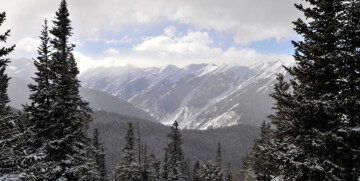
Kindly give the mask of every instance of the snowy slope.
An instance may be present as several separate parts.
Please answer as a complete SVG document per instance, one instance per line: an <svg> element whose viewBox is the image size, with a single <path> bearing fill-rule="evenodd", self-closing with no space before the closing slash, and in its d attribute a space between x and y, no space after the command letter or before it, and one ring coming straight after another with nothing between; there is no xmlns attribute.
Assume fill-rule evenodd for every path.
<svg viewBox="0 0 360 181"><path fill-rule="evenodd" d="M97 97L108 97L101 99L94 99L93 102L98 102L99 106L94 106L95 110L107 108L111 112L131 112L131 116L139 117L137 114L141 116L150 115L163 124L167 125L172 124L176 119L179 123L181 128L198 129L205 129L222 127L240 124L247 124L259 126L262 121L266 119L268 115L272 113L273 100L268 96L273 90L273 85L276 79L276 73L285 73L282 61L275 61L266 63L256 64L248 67L238 66L207 64L194 64L181 68L171 65L160 67L140 68L131 66L107 68L102 67L83 73L79 77L83 87L100 91L94 94L99 94L104 92L110 95ZM8 71L10 75L16 76L29 79L34 69L29 59L18 59L10 64ZM127 101L135 106L129 105L124 107L136 107L137 111L133 112L119 105L114 106L111 95ZM25 102L21 101L27 98L27 94L21 94L22 89L13 89L13 94L17 94L16 99L12 103L19 105ZM14 84L25 84L21 82L26 80L19 80Z"/></svg>
<svg viewBox="0 0 360 181"><path fill-rule="evenodd" d="M32 82L31 78L35 70L35 68L31 60L27 59L15 59L10 63L9 67L13 67L11 69L7 69L8 74L11 78L9 82L8 93L11 102L8 104L12 107L21 110L23 104L29 103L28 97L29 99L30 92L27 85ZM101 110L109 112L113 112L132 117L136 117L142 119L151 121L155 121L154 117L151 116L146 112L134 106L130 103L117 97L98 91L85 88L80 88L80 94L84 99L90 103L90 107L95 111Z"/></svg>
<svg viewBox="0 0 360 181"><path fill-rule="evenodd" d="M276 77L276 73L284 73L283 63L279 61L271 62L253 65L248 67L224 65L204 64L194 64L181 68L170 66L159 68L137 68L133 67L119 68L100 68L84 74L80 77L84 86L89 88L103 91L129 101L137 107L143 109L162 123L167 125L173 123L176 119L179 123L181 128L198 129L202 129L215 128L240 124L244 124L259 125L272 111L271 109L273 102L269 95L273 91L272 87ZM118 72L116 75L110 72Z"/></svg>

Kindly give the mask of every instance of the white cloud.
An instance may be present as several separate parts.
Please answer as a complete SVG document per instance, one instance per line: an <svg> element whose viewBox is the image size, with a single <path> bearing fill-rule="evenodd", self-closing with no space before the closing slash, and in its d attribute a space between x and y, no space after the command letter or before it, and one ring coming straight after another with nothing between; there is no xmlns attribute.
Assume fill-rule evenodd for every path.
<svg viewBox="0 0 360 181"><path fill-rule="evenodd" d="M16 46L17 50L24 51L28 53L35 52L36 52L38 47L41 43L41 41L36 39L34 39L30 37L25 37L27 38L22 39L16 43Z"/></svg>
<svg viewBox="0 0 360 181"><path fill-rule="evenodd" d="M175 27L167 27L164 31L164 35L157 36L153 37L146 37L143 42L135 47L134 50L139 51L159 52L162 53L173 53L193 55L206 54L216 54L221 52L221 48L210 48L208 45L213 43L209 36L207 32L202 32L198 31L194 32L190 31L186 35L182 36L173 36L176 31Z"/></svg>
<svg viewBox="0 0 360 181"><path fill-rule="evenodd" d="M169 37L171 37L175 36L177 29L176 31L176 27L172 26L169 26L164 29L164 34Z"/></svg>
<svg viewBox="0 0 360 181"><path fill-rule="evenodd" d="M111 48L107 49L104 53L108 54L112 54L112 55L120 53L119 52L119 51L113 48Z"/></svg>
<svg viewBox="0 0 360 181"><path fill-rule="evenodd" d="M115 39L109 40L105 40L106 45L107 44L111 44L115 45L120 44L129 43L131 40L130 36L128 34L124 35L120 40L113 40Z"/></svg>
<svg viewBox="0 0 360 181"><path fill-rule="evenodd" d="M239 49L232 47L231 47L224 52L223 52L219 58L220 61L223 62L230 64L243 65L245 66L263 62L274 61L280 60L285 63L290 63L294 61L293 57L291 55L283 54L264 54L260 53L253 49Z"/></svg>
<svg viewBox="0 0 360 181"><path fill-rule="evenodd" d="M244 0L224 0L220 1L216 0L186 0L178 1L156 0L151 1L135 0L131 1L125 0L107 0L103 2L96 0L78 0L76 1L68 1L69 5L70 15L74 29L74 36L78 37L82 40L96 40L101 39L104 34L108 32L114 32L130 27L136 28L143 25L153 25L160 24L164 22L172 22L191 25L200 31L207 30L212 30L224 32L232 35L235 41L241 44L273 38L280 40L294 37L293 26L291 22L302 16L301 13L294 8L294 1ZM38 0L33 1L13 0L0 0L1 7L8 12L8 27L13 29L17 41L21 37L29 36L35 38L40 32L43 19L48 18L52 19L59 3L58 1ZM295 0L295 4L301 1Z"/></svg>

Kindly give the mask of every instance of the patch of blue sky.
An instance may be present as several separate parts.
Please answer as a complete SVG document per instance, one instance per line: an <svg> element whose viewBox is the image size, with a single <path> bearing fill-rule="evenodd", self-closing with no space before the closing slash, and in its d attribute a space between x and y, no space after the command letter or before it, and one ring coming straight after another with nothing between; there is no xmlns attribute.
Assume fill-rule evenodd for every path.
<svg viewBox="0 0 360 181"><path fill-rule="evenodd" d="M253 42L248 45L247 48L255 49L258 52L264 54L284 54L293 55L294 53L294 48L291 42L291 39L289 39L278 41L274 38L269 39L260 41Z"/></svg>

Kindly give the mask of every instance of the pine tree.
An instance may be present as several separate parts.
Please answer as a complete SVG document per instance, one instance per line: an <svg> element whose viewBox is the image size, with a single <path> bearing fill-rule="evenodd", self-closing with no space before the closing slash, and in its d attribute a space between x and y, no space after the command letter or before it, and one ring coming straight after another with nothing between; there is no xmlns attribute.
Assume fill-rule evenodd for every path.
<svg viewBox="0 0 360 181"><path fill-rule="evenodd" d="M97 128L96 130L95 128L93 135L93 141L94 153L95 161L97 169L100 174L100 178L99 181L106 181L108 180L107 175L105 160L105 154L104 149L101 143L101 140L100 135Z"/></svg>
<svg viewBox="0 0 360 181"><path fill-rule="evenodd" d="M233 179L232 174L232 170L231 165L232 164L228 163L226 169L224 171L224 179L222 180L227 181L232 181Z"/></svg>
<svg viewBox="0 0 360 181"><path fill-rule="evenodd" d="M162 170L162 178L163 180L167 180L168 178L168 171L169 173L168 167L168 163L169 157L167 149L165 147L164 151L165 149L164 160Z"/></svg>
<svg viewBox="0 0 360 181"><path fill-rule="evenodd" d="M196 162L194 165L192 175L193 173L192 180L193 181L200 181L200 163L201 162L197 161Z"/></svg>
<svg viewBox="0 0 360 181"><path fill-rule="evenodd" d="M254 141L254 145L251 152L251 157L252 161L250 166L253 171L255 175L257 180L270 181L276 174L276 169L275 165L278 164L274 161L273 154L273 146L270 141L271 139L272 134L271 129L271 125L264 122L262 123L260 137Z"/></svg>
<svg viewBox="0 0 360 181"><path fill-rule="evenodd" d="M50 89L52 85L50 84L49 77L51 73L50 68L50 54L51 52L49 43L50 39L48 29L47 21L45 18L45 23L41 32L40 38L42 43L38 48L38 57L34 60L34 64L37 69L37 72L35 72L35 76L33 79L36 84L29 84L28 86L31 92L29 99L31 100L31 105L24 107L24 111L28 114L28 122L31 127L32 131L36 133L36 136L33 136L33 139L28 142L35 150L41 148L44 141L48 133L48 129L47 125L50 118L49 115L48 110L53 100L50 100Z"/></svg>
<svg viewBox="0 0 360 181"><path fill-rule="evenodd" d="M171 138L171 142L167 144L166 152L167 154L165 158L165 162L164 164L166 168L164 171L166 176L166 180L171 181L182 181L187 179L186 177L185 168L184 155L181 146L182 143L181 136L180 132L178 128L178 122L177 124L176 120L171 128L171 133L167 137Z"/></svg>
<svg viewBox="0 0 360 181"><path fill-rule="evenodd" d="M20 164L23 157L23 152L22 147L23 137L21 131L19 127L20 117L12 113L9 106L7 105L10 101L8 97L7 92L8 83L10 78L5 73L6 67L10 61L9 59L4 57L14 50L15 45L7 48L5 47L0 48L0 174L0 180L8 180L25 179L27 176ZM4 34L0 34L0 42L6 43L7 38L10 36L10 30L7 30ZM5 12L0 13L0 26L2 25L6 18Z"/></svg>
<svg viewBox="0 0 360 181"><path fill-rule="evenodd" d="M223 173L222 171L217 164L217 163L212 162L208 161L207 162L201 163L200 168L200 180L203 181L223 181Z"/></svg>
<svg viewBox="0 0 360 181"><path fill-rule="evenodd" d="M221 170L222 167L222 163L221 150L221 145L219 141L218 144L216 155L216 162Z"/></svg>
<svg viewBox="0 0 360 181"><path fill-rule="evenodd" d="M160 181L161 176L160 173L160 164L161 164L159 160L158 162L153 154L150 154L149 159L148 157L149 167L147 173L148 173L148 177L149 181Z"/></svg>
<svg viewBox="0 0 360 181"><path fill-rule="evenodd" d="M8 82L10 78L5 73L6 67L9 62L10 62L8 58L4 58L4 56L6 56L15 49L15 45L12 46L7 48L3 46L0 50L0 99L0 115L2 116L9 115L10 113L10 109L7 105L10 101L8 96L7 93ZM4 34L0 34L0 42L2 42L6 43L7 38L10 36L10 30L7 30ZM5 12L1 13L0 14L0 26L2 25L6 18L6 16Z"/></svg>
<svg viewBox="0 0 360 181"><path fill-rule="evenodd" d="M49 40L44 29L42 36L43 46L40 46L38 60L36 64L38 69L35 80L37 85L30 86L33 92L31 98L35 102L30 109L30 117L34 122L34 137L44 142L46 154L44 160L47 164L48 169L44 174L44 178L50 180L89 180L95 178L92 168L94 167L93 162L89 153L91 147L91 141L87 136L88 125L91 120L91 110L88 106L88 103L84 102L79 95L79 82L76 77L79 72L72 52L75 45L69 43L69 38L72 34L66 0L62 0L59 9L56 13L56 19L50 33L54 38ZM52 49L51 53L47 51L48 47L45 42L50 41ZM49 105L46 113L44 105Z"/></svg>
<svg viewBox="0 0 360 181"><path fill-rule="evenodd" d="M126 142L126 144L124 148L123 149L123 157L119 164L116 167L116 178L114 178L118 181L129 181L127 180L135 181L140 180L139 164L138 163L136 158L135 143L134 132L133 128L132 123L128 123L128 128L127 133L125 138Z"/></svg>
<svg viewBox="0 0 360 181"><path fill-rule="evenodd" d="M355 180L360 178L360 144L358 140L360 139L360 133L359 129L360 125L360 102L356 100L360 100L360 83L359 79L360 75L359 69L360 65L359 56L360 58L360 1L347 0L343 2L344 10L342 17L343 26L340 30L341 44L340 48L342 57L337 66L339 75L338 82L341 91L336 97L339 103L339 112L341 112L342 118L341 128L339 130L341 136L344 140L344 148L343 153L347 153L341 159L345 168L344 173L346 180Z"/></svg>
<svg viewBox="0 0 360 181"><path fill-rule="evenodd" d="M359 109L357 101L350 101L358 98L359 88L356 84L359 74L357 63L359 56L358 50L359 44L353 43L359 40L357 34L359 25L354 23L359 19L358 8L350 11L350 7L359 7L356 1L333 0L323 1L316 1L306 0L310 5L304 6L300 4L296 5L297 9L303 12L309 22L299 19L294 22L296 32L304 37L302 41L294 42L296 66L285 69L291 77L290 83L285 82L282 76L277 77L279 81L275 86L275 92L271 95L276 101L276 113L270 116L275 127L273 140L271 140L277 165L278 171L277 175L283 175L285 180L356 180L358 176L359 165L357 164L359 145L355 140L359 138L359 134L357 130L359 119L355 119ZM351 149L353 154L347 154ZM352 14L351 18L346 14Z"/></svg>
<svg viewBox="0 0 360 181"><path fill-rule="evenodd" d="M140 165L140 169L141 176L140 180L143 181L156 181L160 180L160 162L156 160L155 156L153 154L149 154L148 152L148 148L146 143L144 143L141 150L141 158L142 162Z"/></svg>

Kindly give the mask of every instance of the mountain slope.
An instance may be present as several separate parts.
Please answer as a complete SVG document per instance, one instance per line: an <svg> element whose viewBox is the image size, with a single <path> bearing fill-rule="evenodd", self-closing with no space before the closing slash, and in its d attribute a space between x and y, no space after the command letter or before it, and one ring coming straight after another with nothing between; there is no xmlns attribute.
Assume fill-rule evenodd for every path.
<svg viewBox="0 0 360 181"><path fill-rule="evenodd" d="M271 108L273 104L272 100L269 96L273 89L272 86L275 83L276 73L284 73L283 64L279 61L274 61L255 65L248 67L224 65L204 64L195 64L187 66L183 68L178 68L171 66L160 68L148 68L144 69L127 66L126 68L110 68L112 69L100 68L95 70L81 75L80 78L83 82L83 86L110 93L116 96L127 100L136 106L146 111L162 123L168 125L176 119L179 123L181 128L198 129L202 129L215 128L240 124L247 124L259 126L262 121L272 112ZM106 73L109 72L122 71L125 69L127 73L120 74ZM98 77L99 73L95 74L92 72L101 72L101 78ZM170 70L165 73L160 70Z"/></svg>
<svg viewBox="0 0 360 181"><path fill-rule="evenodd" d="M135 107L131 104L114 96L98 91L85 88L80 88L80 94L84 99L90 103L90 107L95 111L100 110L104 110L104 111L117 113L133 117L137 117L142 119L151 121L155 121L154 118L144 111ZM16 77L12 77L9 82L8 93L10 100L9 106L21 110L23 104L29 103L28 97L29 99L30 92L27 86L31 81L24 80Z"/></svg>
<svg viewBox="0 0 360 181"><path fill-rule="evenodd" d="M185 155L191 161L190 166L192 167L197 160L211 160L215 159L216 153L217 143L221 141L223 160L224 164L228 162L232 164L232 168L236 171L240 170L242 163L242 159L248 152L253 143L253 140L259 135L259 128L254 126L244 125L237 125L232 127L204 130L181 130L183 145L182 147ZM132 121L137 133L138 123L140 127L141 137L142 143L146 142L148 147L148 152L154 154L159 161L163 161L164 153L164 149L170 140L167 136L170 131L170 127L162 125L158 123L150 122L113 113L109 113L102 111L98 111L93 114L94 120L91 124L91 130L96 128L99 130L105 149L106 155L107 167L109 170L113 170L116 164L122 157L122 153L121 148L125 146L125 136L127 129L127 123Z"/></svg>

